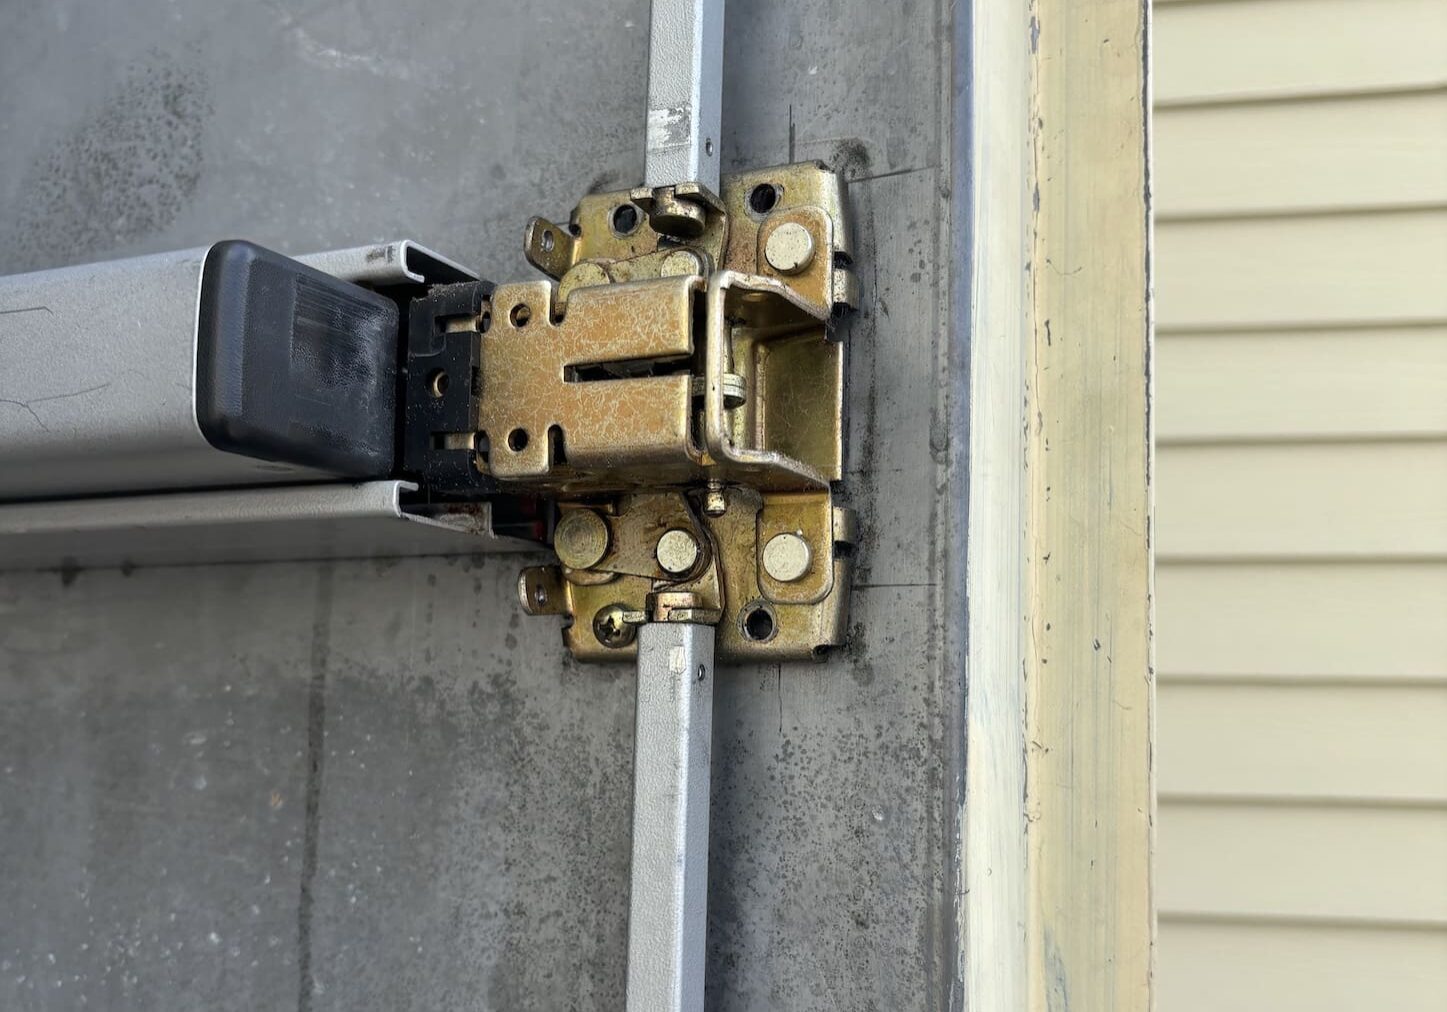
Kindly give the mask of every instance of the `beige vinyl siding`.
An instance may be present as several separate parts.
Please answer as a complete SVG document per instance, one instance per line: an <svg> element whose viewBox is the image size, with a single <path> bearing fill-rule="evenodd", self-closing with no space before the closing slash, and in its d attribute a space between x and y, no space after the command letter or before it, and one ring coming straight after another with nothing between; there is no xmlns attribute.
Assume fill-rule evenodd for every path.
<svg viewBox="0 0 1447 1012"><path fill-rule="evenodd" d="M1321 920L1336 923L1447 927L1447 810L1431 808L1196 802L1176 802L1169 818L1161 822L1159 843L1174 859L1161 865L1158 878L1158 899L1163 909L1177 908L1205 918Z"/></svg>
<svg viewBox="0 0 1447 1012"><path fill-rule="evenodd" d="M1157 659L1163 707L1174 680L1361 681L1447 682L1447 563L1322 562L1160 561L1157 572ZM1159 457L1168 461L1170 448L1162 446Z"/></svg>
<svg viewBox="0 0 1447 1012"><path fill-rule="evenodd" d="M1352 96L1306 102L1278 102L1214 106L1161 112L1155 137L1157 195L1163 215L1269 214L1382 206L1430 206L1447 202L1447 90L1398 95Z"/></svg>
<svg viewBox="0 0 1447 1012"><path fill-rule="evenodd" d="M1439 741L1447 726L1447 684L1352 684L1323 691L1318 683L1282 684L1241 683L1197 684L1173 682L1161 696L1157 717L1162 765L1158 783L1159 796L1168 803L1201 800L1423 806L1447 806L1447 753ZM1213 762L1190 761L1205 754L1213 756ZM1446 853L1439 864L1447 870Z"/></svg>
<svg viewBox="0 0 1447 1012"><path fill-rule="evenodd" d="M1225 102L1369 94L1439 87L1443 82L1443 54L1447 47L1447 6L1439 0L1222 0L1215 2L1157 0L1154 29L1154 86L1157 109Z"/></svg>
<svg viewBox="0 0 1447 1012"><path fill-rule="evenodd" d="M1433 1009L1430 998L1447 992L1447 935L1439 931L1327 924L1317 921L1296 924L1255 918L1247 921L1173 921L1159 940L1158 977L1163 983L1160 1010L1199 1009L1235 1012L1285 1012L1335 1010L1398 1012Z"/></svg>
<svg viewBox="0 0 1447 1012"><path fill-rule="evenodd" d="M1440 322L1447 313L1447 209L1384 210L1380 212L1172 221L1163 204L1157 227L1156 288L1159 305L1159 332L1166 337L1177 331L1363 326Z"/></svg>
<svg viewBox="0 0 1447 1012"><path fill-rule="evenodd" d="M1158 469L1160 560L1349 559L1447 559L1447 441L1415 442L1267 443L1178 446L1162 454Z"/></svg>
<svg viewBox="0 0 1447 1012"><path fill-rule="evenodd" d="M1284 442L1302 440L1379 440L1440 439L1447 428L1447 325L1418 327L1280 331L1225 334L1175 333L1161 339L1157 353L1157 434L1164 444L1177 445L1189 442Z"/></svg>
<svg viewBox="0 0 1447 1012"><path fill-rule="evenodd" d="M1155 6L1157 255L1158 819L1159 995L1163 1012L1447 1008L1447 4L1439 0L1193 0Z"/></svg>

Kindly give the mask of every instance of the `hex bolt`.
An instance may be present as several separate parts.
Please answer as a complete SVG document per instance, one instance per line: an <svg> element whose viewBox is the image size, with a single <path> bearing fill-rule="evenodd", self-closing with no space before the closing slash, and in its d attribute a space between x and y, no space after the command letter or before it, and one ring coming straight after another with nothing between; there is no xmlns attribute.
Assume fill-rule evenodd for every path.
<svg viewBox="0 0 1447 1012"><path fill-rule="evenodd" d="M683 529L671 529L660 537L656 547L656 557L659 564L664 571L674 576L680 576L690 571L699 559L699 545L692 533Z"/></svg>
<svg viewBox="0 0 1447 1012"><path fill-rule="evenodd" d="M765 255L769 265L775 270L785 274L796 274L806 269L812 261L814 254L814 240L807 228L798 222L789 221L779 225L770 234L765 244Z"/></svg>
<svg viewBox="0 0 1447 1012"><path fill-rule="evenodd" d="M808 544L799 533L785 532L776 535L767 542L763 552L762 560L765 571L773 580L788 583L797 581L807 574L811 565L811 552Z"/></svg>
<svg viewBox="0 0 1447 1012"><path fill-rule="evenodd" d="M595 511L587 509L565 511L554 532L554 549L560 561L566 566L573 569L587 569L597 564L606 555L610 541L609 527L603 517Z"/></svg>

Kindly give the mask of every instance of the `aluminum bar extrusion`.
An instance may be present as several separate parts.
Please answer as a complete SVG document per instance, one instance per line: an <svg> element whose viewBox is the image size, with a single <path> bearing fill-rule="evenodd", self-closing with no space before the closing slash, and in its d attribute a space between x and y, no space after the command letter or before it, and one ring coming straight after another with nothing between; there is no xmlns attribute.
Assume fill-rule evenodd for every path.
<svg viewBox="0 0 1447 1012"><path fill-rule="evenodd" d="M197 390L199 301L202 274L211 246L0 278L0 501L50 499L82 495L132 493L337 480L337 474L224 451L209 442L198 422ZM471 271L408 239L364 247L311 254L295 259L344 281L380 286L464 281L475 278Z"/></svg>
<svg viewBox="0 0 1447 1012"><path fill-rule="evenodd" d="M627 1012L699 1012L703 1009L709 836L709 813L715 629L711 626L682 623L646 623L638 631L637 689Z"/></svg>
<svg viewBox="0 0 1447 1012"><path fill-rule="evenodd" d="M387 481L272 487L0 504L0 570L257 562L328 558L393 557L515 551L536 548L536 543L496 534L488 502L430 506L406 503L404 494L413 487L403 481Z"/></svg>
<svg viewBox="0 0 1447 1012"><path fill-rule="evenodd" d="M724 0L654 0L651 7L646 142L645 183L649 188L684 182L700 182L715 194L719 191L724 5Z"/></svg>

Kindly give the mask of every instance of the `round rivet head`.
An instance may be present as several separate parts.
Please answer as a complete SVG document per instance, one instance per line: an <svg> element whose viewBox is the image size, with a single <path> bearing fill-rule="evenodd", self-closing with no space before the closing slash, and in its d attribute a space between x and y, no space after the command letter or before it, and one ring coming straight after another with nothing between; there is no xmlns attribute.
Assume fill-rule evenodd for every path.
<svg viewBox="0 0 1447 1012"><path fill-rule="evenodd" d="M698 255L690 250L676 250L667 254L661 261L659 270L661 276L672 276L695 275L702 273L702 262Z"/></svg>
<svg viewBox="0 0 1447 1012"><path fill-rule="evenodd" d="M783 222L771 232L765 244L765 256L770 266L775 270L785 274L795 274L807 268L812 261L814 254L814 240L808 229L798 222Z"/></svg>
<svg viewBox="0 0 1447 1012"><path fill-rule="evenodd" d="M798 533L786 532L774 536L765 545L762 561L766 573L774 580L786 583L797 581L807 574L811 565L811 553L808 543Z"/></svg>
<svg viewBox="0 0 1447 1012"><path fill-rule="evenodd" d="M564 279L569 283L567 287L574 289L603 285L609 283L611 279L602 265L592 261L581 261L565 273Z"/></svg>
<svg viewBox="0 0 1447 1012"><path fill-rule="evenodd" d="M681 529L673 529L663 533L656 546L656 557L660 566L665 572L675 576L683 575L693 568L699 558L699 546L693 535L689 531Z"/></svg>
<svg viewBox="0 0 1447 1012"><path fill-rule="evenodd" d="M560 520L554 533L554 548L559 559L565 566L575 569L587 569L597 564L605 555L609 546L609 530L605 519L593 510L582 509L565 512Z"/></svg>

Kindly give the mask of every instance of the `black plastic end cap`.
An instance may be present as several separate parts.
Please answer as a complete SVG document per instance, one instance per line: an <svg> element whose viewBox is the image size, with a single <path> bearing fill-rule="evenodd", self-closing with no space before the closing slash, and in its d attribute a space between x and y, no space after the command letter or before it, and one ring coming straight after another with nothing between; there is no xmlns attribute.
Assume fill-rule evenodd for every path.
<svg viewBox="0 0 1447 1012"><path fill-rule="evenodd" d="M198 316L195 401L197 422L207 441L220 450L356 478L388 476L394 467L399 314L394 301L247 241L227 240L210 247L203 266Z"/></svg>

